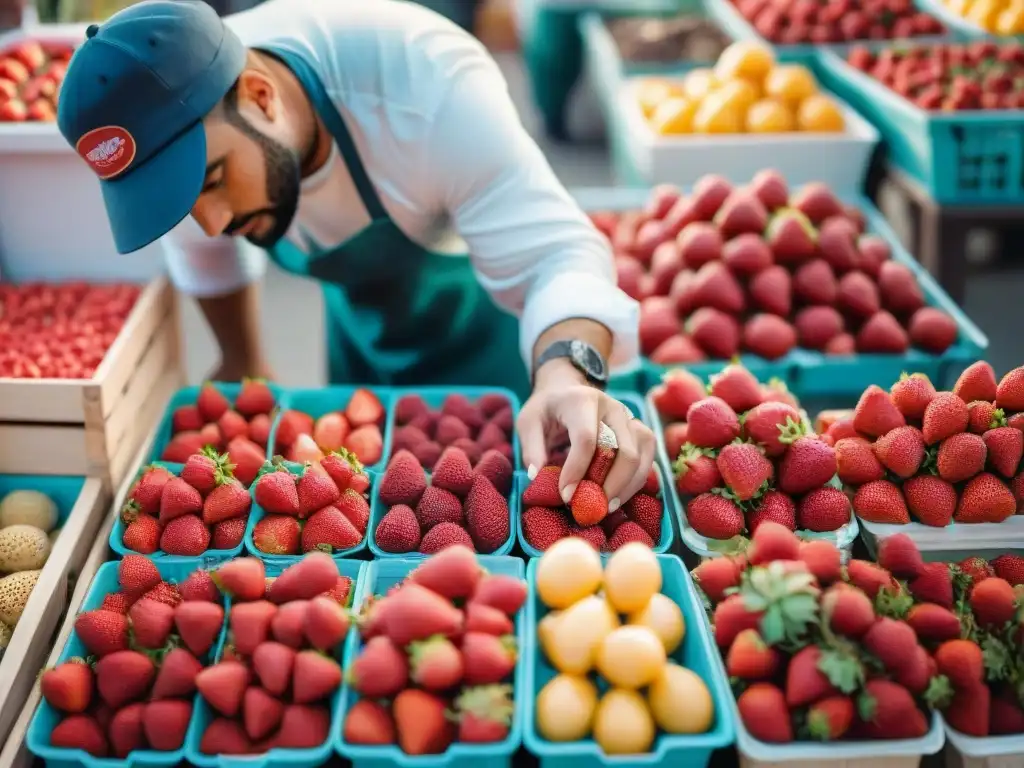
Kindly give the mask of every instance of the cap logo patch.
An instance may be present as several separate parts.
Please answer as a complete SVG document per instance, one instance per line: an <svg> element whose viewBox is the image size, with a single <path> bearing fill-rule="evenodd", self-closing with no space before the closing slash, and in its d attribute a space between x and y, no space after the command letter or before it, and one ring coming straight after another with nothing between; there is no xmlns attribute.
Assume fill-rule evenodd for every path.
<svg viewBox="0 0 1024 768"><path fill-rule="evenodd" d="M118 126L106 126L88 131L76 143L76 150L102 180L112 179L124 172L131 164L136 154L136 143L129 132Z"/></svg>

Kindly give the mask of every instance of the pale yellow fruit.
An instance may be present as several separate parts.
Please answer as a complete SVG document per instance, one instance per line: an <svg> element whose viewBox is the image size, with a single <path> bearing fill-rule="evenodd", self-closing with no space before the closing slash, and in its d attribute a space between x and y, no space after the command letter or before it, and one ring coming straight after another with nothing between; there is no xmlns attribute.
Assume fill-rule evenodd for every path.
<svg viewBox="0 0 1024 768"><path fill-rule="evenodd" d="M652 130L661 135L675 135L691 133L693 128L693 118L697 109L697 103L689 99L680 97L666 100L656 109L650 119L650 123Z"/></svg>
<svg viewBox="0 0 1024 768"><path fill-rule="evenodd" d="M811 132L842 132L845 128L845 122L842 112L836 102L824 94L815 94L806 99L800 104L797 114L797 122L800 130Z"/></svg>
<svg viewBox="0 0 1024 768"><path fill-rule="evenodd" d="M631 625L644 626L652 630L661 641L667 655L672 654L681 644L685 636L686 627L683 615L678 605L665 595L659 593L652 596L646 606L628 616L627 622Z"/></svg>
<svg viewBox="0 0 1024 768"><path fill-rule="evenodd" d="M788 64L775 66L766 77L764 85L765 96L777 99L793 107L818 91L817 83L813 75L808 68L797 64Z"/></svg>
<svg viewBox="0 0 1024 768"><path fill-rule="evenodd" d="M738 79L726 82L714 91L713 96L725 105L735 108L738 113L744 115L760 98L759 90L747 80Z"/></svg>
<svg viewBox="0 0 1024 768"><path fill-rule="evenodd" d="M42 492L31 490L17 490L7 494L0 503L0 528L18 524L28 524L48 532L57 524L58 512L56 505L52 499Z"/></svg>
<svg viewBox="0 0 1024 768"><path fill-rule="evenodd" d="M721 82L739 78L748 80L755 84L762 84L775 63L774 57L770 47L762 43L753 41L737 41L728 46L720 55L714 69L715 78Z"/></svg>
<svg viewBox="0 0 1024 768"><path fill-rule="evenodd" d="M605 637L619 625L619 620L602 597L591 595L564 610L552 626L546 652L548 660L557 671L572 674L584 674L592 669L598 649Z"/></svg>
<svg viewBox="0 0 1024 768"><path fill-rule="evenodd" d="M592 546L582 539L572 537L559 540L544 552L537 565L536 580L538 595L541 601L550 608L566 608L585 597L594 594L602 583L602 566L600 556Z"/></svg>
<svg viewBox="0 0 1024 768"><path fill-rule="evenodd" d="M561 611L551 611L538 622L537 629L537 633L538 641L542 650L546 656L550 657L549 649L551 645L554 634L554 628L557 621L561 615Z"/></svg>
<svg viewBox="0 0 1024 768"><path fill-rule="evenodd" d="M744 126L742 114L736 107L719 98L717 93L713 93L701 102L694 117L693 128L695 133L708 134L729 134L742 133Z"/></svg>
<svg viewBox="0 0 1024 768"><path fill-rule="evenodd" d="M637 100L646 118L650 118L663 102L672 98L681 97L684 93L681 83L658 79L651 79L640 82L636 88Z"/></svg>
<svg viewBox="0 0 1024 768"><path fill-rule="evenodd" d="M629 614L642 608L648 603L652 595L660 592L662 585L662 571L657 557L650 548L639 542L631 542L620 548L608 559L604 571L604 591L609 601L618 613Z"/></svg>
<svg viewBox="0 0 1024 768"><path fill-rule="evenodd" d="M697 734L706 732L713 725L715 714L713 699L704 681L694 672L681 666L670 663L663 668L662 672L651 684L647 693L649 706L655 721L662 730L672 734Z"/></svg>
<svg viewBox="0 0 1024 768"><path fill-rule="evenodd" d="M0 571L11 573L39 569L44 565L50 553L51 543L46 532L31 525L23 524L16 524L0 529Z"/></svg>
<svg viewBox="0 0 1024 768"><path fill-rule="evenodd" d="M8 646L13 635L13 629L5 623L0 622L0 649L6 649Z"/></svg>
<svg viewBox="0 0 1024 768"><path fill-rule="evenodd" d="M0 621L12 627L16 626L23 612L32 590L37 582L41 572L36 570L15 573L0 579Z"/></svg>
<svg viewBox="0 0 1024 768"><path fill-rule="evenodd" d="M796 127L794 116L787 106L782 102L776 99L764 99L752 105L746 114L745 125L747 132L754 133L784 133L794 131Z"/></svg>
<svg viewBox="0 0 1024 768"><path fill-rule="evenodd" d="M666 663L666 651L660 639L650 628L636 625L627 625L615 629L605 637L597 650L596 659L596 670L612 685L619 688L634 689L643 687L651 683L660 674Z"/></svg>
<svg viewBox="0 0 1024 768"><path fill-rule="evenodd" d="M718 84L712 71L707 68L697 68L687 73L682 82L683 95L692 100L698 102L704 99Z"/></svg>
<svg viewBox="0 0 1024 768"><path fill-rule="evenodd" d="M590 735L598 700L598 692L595 684L585 677L565 674L560 674L550 680L538 693L535 701L536 725L542 737L550 741L565 742L582 740Z"/></svg>
<svg viewBox="0 0 1024 768"><path fill-rule="evenodd" d="M593 738L607 755L637 754L649 752L654 741L656 730L654 719L642 695L635 691L612 688L604 695L598 704L594 720Z"/></svg>

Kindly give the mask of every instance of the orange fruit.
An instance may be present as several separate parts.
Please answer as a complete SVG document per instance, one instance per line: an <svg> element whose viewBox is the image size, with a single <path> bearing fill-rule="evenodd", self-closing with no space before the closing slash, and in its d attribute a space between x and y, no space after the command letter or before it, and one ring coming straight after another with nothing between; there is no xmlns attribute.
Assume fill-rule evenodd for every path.
<svg viewBox="0 0 1024 768"><path fill-rule="evenodd" d="M699 101L706 97L714 89L717 84L714 74L709 68L699 68L690 71L683 79L682 84L684 95L692 100Z"/></svg>
<svg viewBox="0 0 1024 768"><path fill-rule="evenodd" d="M650 123L652 130L661 135L673 135L691 133L693 129L693 119L697 109L697 103L685 98L675 97L663 101L654 112L650 119Z"/></svg>
<svg viewBox="0 0 1024 768"><path fill-rule="evenodd" d="M763 43L754 41L737 41L728 46L720 55L714 68L715 77L722 82L738 78L749 80L753 83L759 85L763 83L766 76L775 63L774 56L770 47Z"/></svg>
<svg viewBox="0 0 1024 768"><path fill-rule="evenodd" d="M780 65L773 68L768 74L765 80L764 91L767 97L778 99L794 107L819 90L813 74L803 65Z"/></svg>
<svg viewBox="0 0 1024 768"><path fill-rule="evenodd" d="M797 112L797 123L799 130L810 132L842 132L845 128L845 119L839 107L834 100L824 94L815 94L804 100L800 105Z"/></svg>
<svg viewBox="0 0 1024 768"><path fill-rule="evenodd" d="M650 119L660 104L668 99L683 95L682 88L679 84L664 79L652 79L642 81L638 85L636 90L638 102L645 117Z"/></svg>
<svg viewBox="0 0 1024 768"><path fill-rule="evenodd" d="M740 114L744 115L747 111L760 97L758 89L747 80L738 79L725 82L713 92L713 96L736 108Z"/></svg>
<svg viewBox="0 0 1024 768"><path fill-rule="evenodd" d="M751 133L780 133L791 132L795 130L796 124L794 117L790 109L782 101L775 99L765 99L755 103L748 111L746 117L746 130Z"/></svg>
<svg viewBox="0 0 1024 768"><path fill-rule="evenodd" d="M694 116L693 129L695 133L712 134L726 134L741 133L743 129L743 123L742 114L735 104L731 104L724 100L716 93L704 99L698 107Z"/></svg>

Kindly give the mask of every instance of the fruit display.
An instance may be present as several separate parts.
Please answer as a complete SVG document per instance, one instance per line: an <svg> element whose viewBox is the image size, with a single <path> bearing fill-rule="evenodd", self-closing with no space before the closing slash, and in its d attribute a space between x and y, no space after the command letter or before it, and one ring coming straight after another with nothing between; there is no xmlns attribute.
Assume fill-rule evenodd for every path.
<svg viewBox="0 0 1024 768"><path fill-rule="evenodd" d="M440 409L431 408L419 395L412 394L401 397L395 405L394 419L395 427L391 445L391 456L404 449L414 454L426 471L432 470L446 447L453 446L461 449L475 467L486 452L494 450L504 455L509 462L515 462L512 446L515 414L513 405L505 395L499 392L485 394L472 403L464 394L452 393L445 397Z"/></svg>
<svg viewBox="0 0 1024 768"><path fill-rule="evenodd" d="M1016 3L1009 0L942 0L948 10L986 31L995 35L1007 36L1024 34L1024 10Z"/></svg>
<svg viewBox="0 0 1024 768"><path fill-rule="evenodd" d="M811 183L792 193L778 171L762 170L744 187L735 187L722 177L710 175L698 180L689 196L672 186L657 186L644 210L624 213L594 212L590 217L613 245L620 288L641 303L639 332L641 351L654 363L664 365L730 359L742 351L775 361L797 347L836 357L858 353L899 355L913 347L940 355L957 341L959 331L955 320L942 310L929 306L912 269L891 257L890 245L878 235L866 234L863 213L845 205L823 184Z"/></svg>
<svg viewBox="0 0 1024 768"><path fill-rule="evenodd" d="M758 527L744 555L706 560L692 573L712 607L713 632L736 696L738 716L752 737L763 742L892 740L924 738L930 728L929 709L940 701L939 692L948 685L947 674L958 668L964 672L974 668L951 659L948 666L934 648L938 637L956 638L961 633L958 615L944 607L921 604L925 586L950 590L950 573L944 564L925 566L913 542L903 535L884 541L877 564L854 558L843 568L840 551L828 541L801 541L794 533L771 521Z"/></svg>
<svg viewBox="0 0 1024 768"><path fill-rule="evenodd" d="M474 466L465 450L453 443L444 449L434 465L428 480L420 459L412 449L399 448L392 456L380 481L378 490L379 502L385 513L375 522L374 545L383 552L394 554L412 553L433 554L457 543L482 554L494 553L510 544L512 533L509 500L514 480L512 464L503 452L495 448L486 449Z"/></svg>
<svg viewBox="0 0 1024 768"><path fill-rule="evenodd" d="M852 415L835 421L822 437L834 446L839 477L848 488L856 514L867 523L893 525L916 523L940 528L951 524L1000 523L1016 515L1024 498L1024 473L1020 472L1024 436L1024 366L1010 371L998 382L992 366L982 360L966 368L950 391L937 391L928 378L921 374L904 375L887 391L873 384L863 392Z"/></svg>
<svg viewBox="0 0 1024 768"><path fill-rule="evenodd" d="M35 40L26 40L0 52L0 122L46 121L51 122L55 120L58 94L70 59L74 50L72 45L45 45Z"/></svg>
<svg viewBox="0 0 1024 768"><path fill-rule="evenodd" d="M0 283L0 378L29 379L91 379L123 327L141 292L140 286L127 284L89 285L84 283L50 284L35 283L18 285ZM0 59L0 112L13 102L3 102L3 65L16 66L17 59Z"/></svg>
<svg viewBox="0 0 1024 768"><path fill-rule="evenodd" d="M396 744L408 756L444 753L452 744L492 744L507 740L516 712L515 700L524 693L515 689L514 677L519 658L517 631L523 620L519 612L527 597L527 583L504 568L489 573L468 547L454 545L419 563L408 575L381 595L370 592L359 619L360 644L346 652L347 709L342 727L342 754L352 748L385 748ZM361 749L360 756L369 758L376 750Z"/></svg>
<svg viewBox="0 0 1024 768"><path fill-rule="evenodd" d="M228 636L217 661L196 676L196 688L212 714L200 738L199 752L208 755L239 755L261 753L274 749L309 749L319 747L329 738L332 701L342 685L342 669L335 657L349 630L350 620L344 608L350 598L353 580L339 573L335 562L324 553L312 552L271 579L266 578L263 562L251 556L230 561L213 572L214 582L233 599L227 618Z"/></svg>
<svg viewBox="0 0 1024 768"><path fill-rule="evenodd" d="M784 390L762 386L753 374L739 364L730 365L712 377L707 387L693 374L681 368L669 372L649 395L658 412L673 420L665 429L666 446L673 468L676 489L686 506L686 522L696 533L708 539L741 543L743 533L755 534L760 526L770 520L792 531L827 533L839 530L851 521L851 505L838 483L836 449L813 431L792 396Z"/></svg>
<svg viewBox="0 0 1024 768"><path fill-rule="evenodd" d="M686 665L694 663L683 653L686 632L698 632L700 627L688 626L680 606L681 596L663 593L665 577L660 559L646 545L632 541L608 557L605 563L589 542L573 537L556 541L539 559L531 562L532 596L537 608L535 667L537 680L532 728L546 742L570 743L592 738L606 756L652 753L662 738L706 733L714 727L718 715L708 680Z"/></svg>
<svg viewBox="0 0 1024 768"><path fill-rule="evenodd" d="M379 397L370 389L360 388L354 391L344 407L322 413L318 418L295 408L284 410L275 426L273 451L291 461L301 463L322 460L326 454L334 452L349 454L366 466L376 465L382 458L385 408Z"/></svg>
<svg viewBox="0 0 1024 768"><path fill-rule="evenodd" d="M306 464L300 474L293 473L279 461L268 462L252 486L252 491L257 519L251 534L251 544L257 552L277 556L292 556L317 549L328 554L346 552L359 546L365 538L370 516L368 493L370 480L357 461L354 467L340 453L331 453L320 462Z"/></svg>
<svg viewBox="0 0 1024 768"><path fill-rule="evenodd" d="M567 505L563 500L559 488L561 465L551 465L541 468L522 489L520 526L523 538L528 545L539 552L546 551L558 541L571 537L583 539L600 552L613 552L631 542L640 542L649 547L663 547L664 508L660 478L656 468L652 468L646 485L623 505L612 508L603 486L616 455L617 447L614 433L602 422L600 426L597 449L584 478L577 486Z"/></svg>
<svg viewBox="0 0 1024 768"><path fill-rule="evenodd" d="M946 30L939 20L915 7L909 0L853 0L841 3L817 3L804 0L728 0L744 19L751 24L759 35L772 43L786 45L839 43L866 40L899 40L944 34Z"/></svg>
<svg viewBox="0 0 1024 768"><path fill-rule="evenodd" d="M33 589L50 554L52 546L60 532L58 507L52 499L41 491L23 489L9 492L0 501L0 654L8 646Z"/></svg>
<svg viewBox="0 0 1024 768"><path fill-rule="evenodd" d="M160 464L145 466L129 492L120 513L120 525L113 529L112 538L120 534L120 544L125 550L146 555L158 553L196 558L209 550L232 550L242 545L252 503L250 492L233 474L227 455L205 450L188 457L179 472Z"/></svg>
<svg viewBox="0 0 1024 768"><path fill-rule="evenodd" d="M669 17L612 17L604 20L605 25L615 44L621 58L628 63L645 63L674 64L685 62L714 62L729 43L728 37L722 33L714 23L696 16L680 15Z"/></svg>
<svg viewBox="0 0 1024 768"><path fill-rule="evenodd" d="M194 403L180 405L171 412L171 438L159 455L161 461L183 464L193 455L225 452L233 468L233 474L246 488L253 482L267 458L267 449L277 397L267 383L259 379L246 379L233 402L215 383L207 382L200 389Z"/></svg>
<svg viewBox="0 0 1024 768"><path fill-rule="evenodd" d="M852 49L846 58L850 65L867 74L923 110L946 112L988 110L1015 110L1024 107L1024 90L1021 86L1021 79L1024 74L1024 46L1015 43L1003 45L989 42L964 43L887 49L876 52L860 47ZM1010 12L1015 15L1013 23L1017 25L1024 16L1024 12L1014 7Z"/></svg>
<svg viewBox="0 0 1024 768"><path fill-rule="evenodd" d="M739 41L732 44L723 51L712 68L697 68L678 79L668 78L653 78L641 80L637 89L639 105L652 131L659 136L743 134L779 134L795 132L842 133L846 127L842 107L830 96L822 92L811 70L801 64L778 64L770 47L757 42Z"/></svg>

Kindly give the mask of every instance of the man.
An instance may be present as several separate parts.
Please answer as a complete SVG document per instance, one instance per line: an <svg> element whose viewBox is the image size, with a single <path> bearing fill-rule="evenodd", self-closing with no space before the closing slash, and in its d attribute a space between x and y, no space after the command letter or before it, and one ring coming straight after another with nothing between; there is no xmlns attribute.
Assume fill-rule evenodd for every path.
<svg viewBox="0 0 1024 768"><path fill-rule="evenodd" d="M572 446L560 480L567 499L587 471L602 420L616 433L619 453L604 486L614 510L643 485L653 460L654 437L623 405L601 392L610 366L633 365L637 355L638 306L617 289L609 248L566 192L521 124L496 65L474 38L437 14L412 3L378 0L356 3L315 0L273 0L223 21L202 2L151 0L130 7L91 29L69 66L57 111L60 131L98 175L118 251L128 254L175 230L168 240L170 275L181 291L196 296L223 352L219 380L267 373L258 333L257 283L266 265L264 253L240 248L239 235L267 252L285 270L317 278L324 287L331 381L388 384L506 385L528 397L517 420L525 464L533 469L546 463L549 436L564 429ZM449 225L463 238L453 249Z"/></svg>

